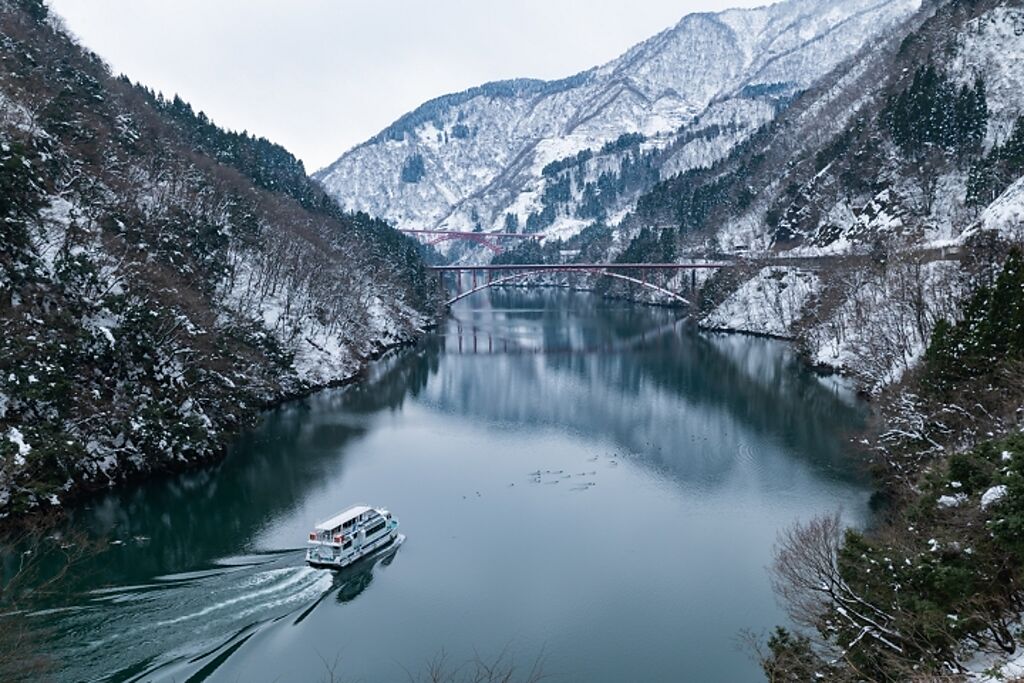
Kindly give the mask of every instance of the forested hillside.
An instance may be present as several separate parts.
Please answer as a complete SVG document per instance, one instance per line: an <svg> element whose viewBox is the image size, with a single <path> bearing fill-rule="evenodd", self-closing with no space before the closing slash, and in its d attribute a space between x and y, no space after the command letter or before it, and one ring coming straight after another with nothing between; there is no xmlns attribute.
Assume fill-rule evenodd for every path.
<svg viewBox="0 0 1024 683"><path fill-rule="evenodd" d="M958 321L939 323L922 362L901 386L885 395L886 430L873 445L892 503L883 523L869 533L845 532L834 517L797 526L781 537L773 571L776 587L800 632L777 629L761 652L764 669L770 680L808 680L819 676L838 681L898 681L943 676L954 680L1011 681L1024 674L1024 638L1019 621L1024 610L1024 436L1020 427L1024 400L1024 254L1014 248L993 280L980 286L967 303Z"/></svg>
<svg viewBox="0 0 1024 683"><path fill-rule="evenodd" d="M410 341L428 323L435 299L415 244L369 216L344 214L306 174L302 164L280 147L247 134L224 131L177 97L166 98L112 74L100 59L76 45L41 0L0 0L0 453L0 517L61 503L71 496L153 471L190 466L219 455L227 436L268 403L355 376L366 360L388 346Z"/></svg>

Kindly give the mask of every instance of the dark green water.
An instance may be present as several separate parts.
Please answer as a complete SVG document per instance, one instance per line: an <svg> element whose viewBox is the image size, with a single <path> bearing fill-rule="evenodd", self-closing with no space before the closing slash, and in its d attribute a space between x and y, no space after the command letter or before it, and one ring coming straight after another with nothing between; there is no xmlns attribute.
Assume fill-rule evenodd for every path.
<svg viewBox="0 0 1024 683"><path fill-rule="evenodd" d="M407 681L443 650L453 663L507 651L525 666L543 652L546 672L558 681L757 681L758 669L736 643L741 629L766 629L783 620L765 572L777 532L795 521L840 508L852 524L865 523L870 492L844 446L863 413L838 387L805 371L784 344L741 336L695 333L676 321L673 312L602 302L583 294L508 292L466 301L439 336L377 364L365 385L323 393L272 412L215 467L98 499L76 512L74 523L118 543L75 578L84 592L66 608L32 617L54 628L51 646L62 680L318 681L335 661L338 681ZM407 541L395 551L338 574L304 567L303 543L313 523L356 501L388 506L400 519Z"/></svg>

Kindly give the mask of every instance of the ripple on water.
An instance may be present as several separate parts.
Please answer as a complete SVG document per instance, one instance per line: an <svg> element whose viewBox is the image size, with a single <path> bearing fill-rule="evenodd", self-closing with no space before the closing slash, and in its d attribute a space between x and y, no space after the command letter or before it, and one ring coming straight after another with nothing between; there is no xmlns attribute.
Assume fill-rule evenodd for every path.
<svg viewBox="0 0 1024 683"><path fill-rule="evenodd" d="M167 575L152 584L112 587L91 591L89 603L64 616L57 638L57 652L66 638L69 656L74 657L73 677L82 680L180 679L184 671L194 668L239 641L246 634L284 616L309 608L337 587L332 573L307 567L300 553L259 558L259 563L241 564L234 557L223 568ZM82 633L94 634L85 648L80 647ZM48 612L36 612L31 616L44 617ZM89 609L101 603L104 609Z"/></svg>

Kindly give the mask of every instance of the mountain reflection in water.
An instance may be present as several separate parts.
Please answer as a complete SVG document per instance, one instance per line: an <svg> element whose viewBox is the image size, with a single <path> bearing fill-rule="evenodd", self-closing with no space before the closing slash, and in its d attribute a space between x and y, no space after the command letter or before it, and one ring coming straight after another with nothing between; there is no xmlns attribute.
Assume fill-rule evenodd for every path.
<svg viewBox="0 0 1024 683"><path fill-rule="evenodd" d="M757 667L734 646L740 628L762 629L783 621L764 572L776 533L794 521L842 507L851 524L865 523L870 492L846 444L865 417L863 409L839 383L813 375L784 343L735 335L698 333L673 311L606 302L584 294L556 291L493 291L462 303L438 333L373 365L364 383L281 406L236 440L223 463L93 500L73 514L72 524L120 543L74 575L81 596L46 617L62 680L319 680L326 661L340 661L345 680L400 680L444 649L455 662L511 648L525 660L546 651L548 671L568 681L757 680ZM303 544L311 524L356 501L388 506L400 518L406 544L343 573L316 571L303 565Z"/></svg>

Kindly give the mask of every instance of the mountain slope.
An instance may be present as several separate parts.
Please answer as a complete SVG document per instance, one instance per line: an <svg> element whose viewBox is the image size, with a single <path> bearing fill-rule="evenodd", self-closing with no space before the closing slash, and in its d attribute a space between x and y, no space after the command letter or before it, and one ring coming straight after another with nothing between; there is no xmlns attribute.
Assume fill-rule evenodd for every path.
<svg viewBox="0 0 1024 683"><path fill-rule="evenodd" d="M367 357L412 338L426 323L434 304L416 245L377 220L344 214L305 174L301 164L275 144L220 130L178 98L167 100L112 74L98 58L77 46L40 0L0 0L0 433L0 517L59 503L88 489L111 485L130 477L207 461L220 453L229 434L268 403L355 376Z"/></svg>
<svg viewBox="0 0 1024 683"><path fill-rule="evenodd" d="M642 198L599 258L616 258L649 242L644 229L657 228L669 252L645 255L655 259L676 253L829 257L829 263L812 271L796 267L768 269L745 281L743 276L705 298L705 325L800 338L814 361L856 374L872 391L896 382L919 361L936 321L956 316L957 303L976 275L962 266L979 267L997 256L1000 242L1019 240L1020 192L1014 183L1024 172L1024 102L1020 97L1023 12L1019 2L935 2L875 48L801 95L784 113L710 169L694 169L663 182ZM787 284L798 273L817 282L792 311L772 317L772 309L785 310L792 290Z"/></svg>
<svg viewBox="0 0 1024 683"><path fill-rule="evenodd" d="M345 208L373 213L407 228L547 230L569 235L596 220L613 220L659 178L716 161L774 115L785 102L917 9L921 0L790 0L765 8L686 16L678 25L637 46L613 62L559 82L517 81L494 83L429 102L314 175Z"/></svg>
<svg viewBox="0 0 1024 683"><path fill-rule="evenodd" d="M976 269L991 269L1004 245L1020 240L1021 195L1018 180L1024 172L1024 102L1021 98L1024 15L1020 2L953 2L933 2L795 98L784 111L708 168L694 168L657 183L614 228L596 226L566 240L523 245L500 255L500 261L672 261L681 256L701 257L822 259L816 264L729 270L701 284L699 318L705 326L796 338L816 363L853 374L873 393L897 382L918 363L936 322L957 316L957 305L977 277ZM582 283L608 295L650 298L623 285L598 281ZM688 292L688 281L662 283Z"/></svg>

